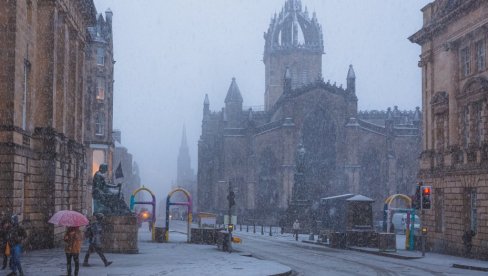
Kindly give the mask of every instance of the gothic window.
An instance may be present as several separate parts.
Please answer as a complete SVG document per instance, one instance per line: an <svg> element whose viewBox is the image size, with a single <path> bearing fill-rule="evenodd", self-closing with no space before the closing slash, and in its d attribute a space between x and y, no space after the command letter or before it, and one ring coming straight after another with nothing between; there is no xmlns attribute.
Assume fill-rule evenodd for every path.
<svg viewBox="0 0 488 276"><path fill-rule="evenodd" d="M98 113L95 118L95 127L96 133L94 133L98 136L102 136L104 135L105 125L105 119L103 113Z"/></svg>
<svg viewBox="0 0 488 276"><path fill-rule="evenodd" d="M435 189L434 198L435 221L435 232L443 232L444 230L444 194L443 189L437 188Z"/></svg>
<svg viewBox="0 0 488 276"><path fill-rule="evenodd" d="M259 163L258 190L256 203L259 210L263 211L263 214L267 212L271 212L277 208L279 204L279 191L278 187L279 183L278 178L278 164L279 162L271 148L267 147L261 153L259 159Z"/></svg>
<svg viewBox="0 0 488 276"><path fill-rule="evenodd" d="M97 90L96 99L100 101L103 101L105 98L105 79L103 78L97 78Z"/></svg>
<svg viewBox="0 0 488 276"><path fill-rule="evenodd" d="M482 71L486 69L486 52L485 41L483 40L481 40L475 43L476 53L476 62L478 71Z"/></svg>
<svg viewBox="0 0 488 276"><path fill-rule="evenodd" d="M297 87L299 84L299 80L298 71L296 67L294 67L294 69L293 67L291 71L292 79L292 88L297 88Z"/></svg>
<svg viewBox="0 0 488 276"><path fill-rule="evenodd" d="M471 64L470 57L470 51L469 47L466 47L461 50L461 60L462 70L463 76L467 76L471 73L470 68Z"/></svg>
<svg viewBox="0 0 488 276"><path fill-rule="evenodd" d="M104 65L105 63L105 52L104 48L100 47L98 47L97 50L97 64L100 65Z"/></svg>
<svg viewBox="0 0 488 276"><path fill-rule="evenodd" d="M301 84L304 85L308 83L308 72L307 70L303 70L301 76Z"/></svg>

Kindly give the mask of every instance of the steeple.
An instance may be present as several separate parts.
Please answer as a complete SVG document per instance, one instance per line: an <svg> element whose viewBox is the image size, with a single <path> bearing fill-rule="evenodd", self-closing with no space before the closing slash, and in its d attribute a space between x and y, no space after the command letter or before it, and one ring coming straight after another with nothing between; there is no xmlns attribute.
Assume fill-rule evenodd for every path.
<svg viewBox="0 0 488 276"><path fill-rule="evenodd" d="M193 177L193 171L191 167L191 161L187 141L186 128L185 124L183 127L180 147L177 162L177 185L180 186L188 183L184 183Z"/></svg>
<svg viewBox="0 0 488 276"><path fill-rule="evenodd" d="M347 75L347 90L351 91L351 92L355 93L355 82L356 78L355 74L352 63L349 67L349 69Z"/></svg>
<svg viewBox="0 0 488 276"><path fill-rule="evenodd" d="M232 81L227 93L225 100L225 112L224 116L228 121L228 127L238 127L241 120L242 114L242 107L243 99L241 95L240 91L235 78L232 78Z"/></svg>
<svg viewBox="0 0 488 276"><path fill-rule="evenodd" d="M203 119L206 120L208 115L210 114L209 103L209 101L208 94L205 94L204 102L203 107Z"/></svg>
<svg viewBox="0 0 488 276"><path fill-rule="evenodd" d="M225 99L225 102L226 104L231 103L242 103L243 101L243 99L236 81L235 77L233 77L232 80L231 84L228 90L227 95Z"/></svg>

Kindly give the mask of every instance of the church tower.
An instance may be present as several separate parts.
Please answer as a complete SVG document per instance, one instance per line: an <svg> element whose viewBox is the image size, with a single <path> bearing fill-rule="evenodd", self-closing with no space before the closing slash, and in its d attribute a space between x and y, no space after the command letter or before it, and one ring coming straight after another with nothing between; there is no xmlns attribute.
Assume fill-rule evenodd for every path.
<svg viewBox="0 0 488 276"><path fill-rule="evenodd" d="M195 177L193 169L191 167L191 161L187 141L186 132L186 128L184 125L183 129L181 143L177 160L177 185L180 186L186 187L193 182Z"/></svg>
<svg viewBox="0 0 488 276"><path fill-rule="evenodd" d="M284 91L284 77L288 67L291 78L291 87L296 88L305 85L314 81L321 76L322 66L322 55L324 51L322 29L314 12L312 18L309 17L307 7L302 11L301 0L286 0L285 4L280 13L272 18L267 32L264 33L265 45L263 61L265 65L265 110L268 111L272 108Z"/></svg>

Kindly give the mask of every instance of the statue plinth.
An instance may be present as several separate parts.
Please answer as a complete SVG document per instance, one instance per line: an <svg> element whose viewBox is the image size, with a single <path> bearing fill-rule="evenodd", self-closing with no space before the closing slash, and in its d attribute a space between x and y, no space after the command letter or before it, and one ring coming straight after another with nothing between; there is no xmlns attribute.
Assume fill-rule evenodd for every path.
<svg viewBox="0 0 488 276"><path fill-rule="evenodd" d="M137 219L135 215L116 216L114 215L112 216L105 216L103 220L103 227L104 231L102 237L102 243L104 251L110 253L114 253L135 254L139 253L138 248L138 230Z"/></svg>

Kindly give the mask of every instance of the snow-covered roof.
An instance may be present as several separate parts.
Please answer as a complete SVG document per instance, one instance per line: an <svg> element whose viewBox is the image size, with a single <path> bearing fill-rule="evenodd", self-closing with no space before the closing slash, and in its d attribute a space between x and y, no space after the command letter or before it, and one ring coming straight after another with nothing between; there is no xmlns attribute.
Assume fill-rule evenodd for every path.
<svg viewBox="0 0 488 276"><path fill-rule="evenodd" d="M368 197L361 195L356 195L352 197L347 199L347 201L359 201L370 202L374 202L374 200Z"/></svg>

